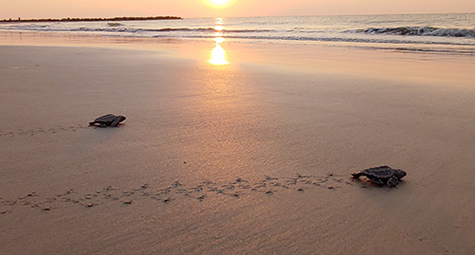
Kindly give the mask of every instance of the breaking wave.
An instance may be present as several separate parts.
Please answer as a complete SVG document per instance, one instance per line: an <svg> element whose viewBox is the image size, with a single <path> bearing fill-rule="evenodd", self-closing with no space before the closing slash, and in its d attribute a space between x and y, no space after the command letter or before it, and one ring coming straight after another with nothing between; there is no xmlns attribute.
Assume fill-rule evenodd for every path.
<svg viewBox="0 0 475 255"><path fill-rule="evenodd" d="M368 28L364 29L352 30L346 31L349 32L357 33L374 34L387 34L394 35L417 36L428 36L451 37L462 37L475 38L475 29L453 28L441 28L426 26L422 27L403 27L385 28L387 27L379 28Z"/></svg>
<svg viewBox="0 0 475 255"><path fill-rule="evenodd" d="M127 27L121 23L107 23L108 27L78 27L74 28L64 27L57 27L49 25L40 25L36 24L32 25L19 25L3 28L3 30L14 30L37 31L66 32L127 32L131 33L140 32L212 32L235 33L251 33L272 32L273 30L263 29L218 29L214 27L192 28L161 28L153 29L133 28Z"/></svg>

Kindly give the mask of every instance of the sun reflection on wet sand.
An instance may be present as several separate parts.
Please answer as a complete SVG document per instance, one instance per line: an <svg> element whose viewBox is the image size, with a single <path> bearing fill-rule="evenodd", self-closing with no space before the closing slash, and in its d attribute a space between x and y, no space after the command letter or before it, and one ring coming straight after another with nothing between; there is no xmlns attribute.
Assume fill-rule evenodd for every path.
<svg viewBox="0 0 475 255"><path fill-rule="evenodd" d="M216 44L212 51L211 52L211 57L209 61L208 62L213 65L226 65L230 63L226 60L226 52L219 43L216 43Z"/></svg>
<svg viewBox="0 0 475 255"><path fill-rule="evenodd" d="M230 63L226 60L226 52L222 46L220 45L226 40L223 36L224 24L223 20L221 18L217 18L216 22L216 26L214 28L216 32L214 35L213 41L215 42L215 46L212 50L211 52L211 56L208 62L209 63L216 66L226 65Z"/></svg>

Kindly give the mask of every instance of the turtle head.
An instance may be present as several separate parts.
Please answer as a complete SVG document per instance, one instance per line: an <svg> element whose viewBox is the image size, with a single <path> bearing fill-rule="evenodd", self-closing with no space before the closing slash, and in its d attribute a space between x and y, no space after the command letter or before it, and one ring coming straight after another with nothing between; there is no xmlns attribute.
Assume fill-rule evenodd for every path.
<svg viewBox="0 0 475 255"><path fill-rule="evenodd" d="M406 177L406 172L402 170L398 169L395 169L394 172L394 176L399 179L402 179L405 175Z"/></svg>
<svg viewBox="0 0 475 255"><path fill-rule="evenodd" d="M118 126L120 122L124 121L126 118L125 116L119 115L120 116L116 116L113 122L111 123L111 127L116 127Z"/></svg>
<svg viewBox="0 0 475 255"><path fill-rule="evenodd" d="M124 121L126 118L125 116L119 115L120 116L116 116L116 117L119 121L120 122Z"/></svg>

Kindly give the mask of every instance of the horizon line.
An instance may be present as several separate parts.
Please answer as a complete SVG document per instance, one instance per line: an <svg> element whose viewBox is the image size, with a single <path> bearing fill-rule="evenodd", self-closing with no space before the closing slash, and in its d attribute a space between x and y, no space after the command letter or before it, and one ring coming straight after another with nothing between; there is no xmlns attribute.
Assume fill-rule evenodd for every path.
<svg viewBox="0 0 475 255"><path fill-rule="evenodd" d="M162 15L158 16L127 16L105 17L86 17L86 16L78 18L79 17L73 18L68 17L56 18L28 18L24 19L20 17L15 18L17 19L9 18L0 19L0 22L25 22L32 21L30 22L41 21L89 21L112 21L122 19L125 21L128 19L146 20L147 19L153 20L154 19L198 19L217 18L215 17L186 17L171 15ZM337 14L300 14L278 15L262 15L240 16L225 16L219 18L245 18L268 17L294 17L317 16L360 16L393 15L419 15L442 14L475 14L475 11L470 11L468 12L417 12L395 13L369 13Z"/></svg>

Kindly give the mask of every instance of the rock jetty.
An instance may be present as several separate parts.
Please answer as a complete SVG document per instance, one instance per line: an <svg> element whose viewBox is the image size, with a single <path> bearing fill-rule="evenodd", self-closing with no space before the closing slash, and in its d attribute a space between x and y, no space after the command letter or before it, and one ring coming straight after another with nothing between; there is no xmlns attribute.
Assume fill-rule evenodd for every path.
<svg viewBox="0 0 475 255"><path fill-rule="evenodd" d="M54 19L50 18L40 19L22 19L19 17L16 19L8 19L0 20L0 22L79 22L102 21L130 21L153 20L172 20L174 19L179 20L183 19L182 17L172 16L154 16L152 17L125 17L103 18L70 18Z"/></svg>

